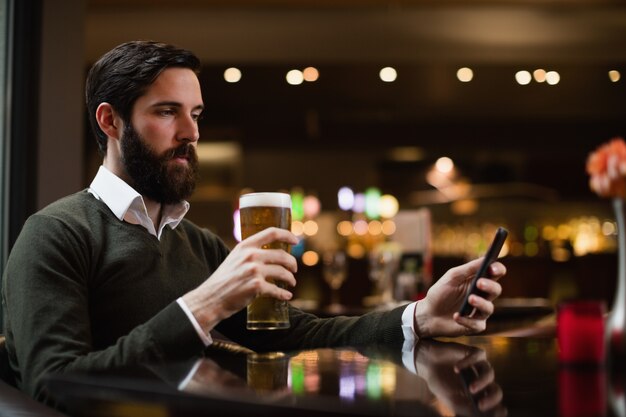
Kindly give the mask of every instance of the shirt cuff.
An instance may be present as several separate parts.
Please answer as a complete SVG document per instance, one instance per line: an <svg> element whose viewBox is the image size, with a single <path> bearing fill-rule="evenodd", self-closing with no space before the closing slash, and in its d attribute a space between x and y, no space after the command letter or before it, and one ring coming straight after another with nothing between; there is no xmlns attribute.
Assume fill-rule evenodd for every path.
<svg viewBox="0 0 626 417"><path fill-rule="evenodd" d="M191 311L186 304L182 297L180 297L176 300L179 305L190 321L197 333L200 338L206 347L207 347L213 343L213 341L210 335L204 332L196 319Z"/></svg>
<svg viewBox="0 0 626 417"><path fill-rule="evenodd" d="M415 331L414 326L414 319L416 306L417 302L412 303L407 305L402 315L402 325L401 325L405 341L417 341L418 337Z"/></svg>
<svg viewBox="0 0 626 417"><path fill-rule="evenodd" d="M404 341L402 351L402 361L405 368L414 374L417 374L414 359L414 353L415 345L418 339L417 335L414 328L414 316L417 302L407 305L402 315L402 329L404 337Z"/></svg>
<svg viewBox="0 0 626 417"><path fill-rule="evenodd" d="M186 376L179 384L178 386L178 390L181 391L185 390L190 381L192 380L196 373L202 362L202 359L198 359L194 364L190 371Z"/></svg>

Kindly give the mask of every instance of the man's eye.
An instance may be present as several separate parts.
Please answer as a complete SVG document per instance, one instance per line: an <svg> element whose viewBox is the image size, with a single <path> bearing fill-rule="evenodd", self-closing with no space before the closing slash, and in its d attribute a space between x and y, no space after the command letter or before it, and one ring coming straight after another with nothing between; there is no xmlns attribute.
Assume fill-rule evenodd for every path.
<svg viewBox="0 0 626 417"><path fill-rule="evenodd" d="M169 109L162 109L164 110L160 110L159 113L162 116L170 116L175 114L175 112L173 110Z"/></svg>
<svg viewBox="0 0 626 417"><path fill-rule="evenodd" d="M192 114L192 116L193 120L198 121L202 120L203 116L203 114Z"/></svg>

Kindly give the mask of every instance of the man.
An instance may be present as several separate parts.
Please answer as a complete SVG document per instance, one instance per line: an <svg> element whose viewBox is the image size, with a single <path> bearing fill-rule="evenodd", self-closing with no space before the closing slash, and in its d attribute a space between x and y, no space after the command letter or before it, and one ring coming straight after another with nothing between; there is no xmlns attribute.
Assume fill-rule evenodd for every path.
<svg viewBox="0 0 626 417"><path fill-rule="evenodd" d="M41 378L49 373L109 367L160 359L177 360L200 355L212 341L210 332L215 329L236 342L256 350L282 350L348 344L387 343L398 339L475 333L484 329L487 317L493 312L492 300L502 292L497 281L506 271L499 262L491 266L492 279L479 279L479 287L488 294L486 298L472 296L470 302L478 310L474 318L458 317L457 311L479 260L449 270L431 289L425 300L384 313L372 313L361 317L322 319L292 308L290 312L291 329L280 331L246 331L245 326L245 307L255 296L264 295L288 301L293 294L265 280L270 276L295 287L296 259L282 250L261 250L262 246L276 240L296 244L298 239L289 231L272 228L248 238L230 251L218 237L183 218L190 205L185 201L194 189L197 167L198 120L204 108L198 78L199 60L190 52L156 42L128 42L105 54L91 69L86 82L86 98L90 121L104 161L89 188L55 202L29 218L14 246L5 270L3 300L10 362L19 387L41 401L47 399Z"/></svg>

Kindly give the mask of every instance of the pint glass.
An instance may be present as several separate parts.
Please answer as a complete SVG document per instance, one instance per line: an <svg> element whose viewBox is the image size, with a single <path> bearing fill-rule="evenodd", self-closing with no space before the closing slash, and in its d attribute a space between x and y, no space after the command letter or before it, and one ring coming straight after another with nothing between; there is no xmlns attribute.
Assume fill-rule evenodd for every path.
<svg viewBox="0 0 626 417"><path fill-rule="evenodd" d="M289 194L283 193L253 193L241 195L239 203L242 240L269 227L276 227L291 230L291 199ZM247 329L254 330L262 330L285 329L289 327L288 302L265 296L258 296L247 306ZM274 242L263 246L263 249L282 249L289 252L291 246L283 242ZM285 284L280 281L275 281L276 286L284 288Z"/></svg>
<svg viewBox="0 0 626 417"><path fill-rule="evenodd" d="M286 354L279 352L270 352L266 353L256 353L248 354L247 359L247 385L262 394L271 391L278 391L287 388L288 380L288 371L289 359Z"/></svg>

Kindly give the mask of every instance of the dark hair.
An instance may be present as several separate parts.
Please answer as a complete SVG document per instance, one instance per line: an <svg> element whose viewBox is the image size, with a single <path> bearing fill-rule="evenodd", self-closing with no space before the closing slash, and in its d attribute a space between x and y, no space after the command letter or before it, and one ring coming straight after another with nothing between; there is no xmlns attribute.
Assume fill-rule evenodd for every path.
<svg viewBox="0 0 626 417"><path fill-rule="evenodd" d="M96 110L101 103L108 102L119 114L126 125L130 123L133 106L137 99L143 95L147 89L165 69L172 67L190 68L198 75L200 68L200 61L192 52L167 44L150 41L132 41L120 45L105 54L91 67L86 80L86 102L89 119L92 130L96 137L100 153L105 155L107 148L107 135L99 128L96 118Z"/></svg>

